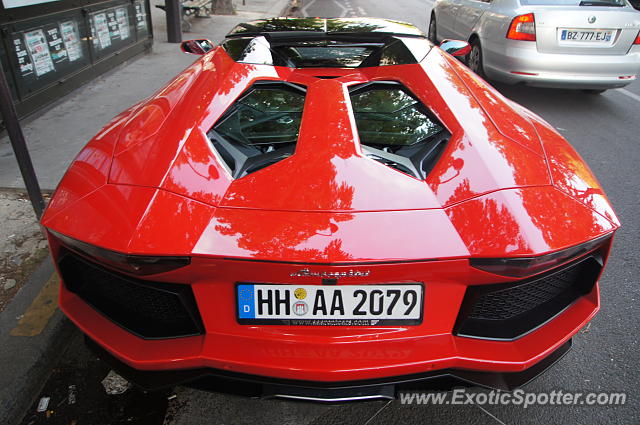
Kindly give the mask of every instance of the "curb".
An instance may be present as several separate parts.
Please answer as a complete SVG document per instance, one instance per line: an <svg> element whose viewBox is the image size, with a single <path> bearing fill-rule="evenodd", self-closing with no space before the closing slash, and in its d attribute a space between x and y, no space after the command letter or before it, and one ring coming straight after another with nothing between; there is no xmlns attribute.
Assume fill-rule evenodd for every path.
<svg viewBox="0 0 640 425"><path fill-rule="evenodd" d="M31 274L24 286L0 314L0 362L3 366L3 371L0 375L0 424L5 425L18 424L41 390L51 370L52 360L67 342L76 329L57 307L57 277L50 255ZM35 318L31 324L27 323L30 316Z"/></svg>

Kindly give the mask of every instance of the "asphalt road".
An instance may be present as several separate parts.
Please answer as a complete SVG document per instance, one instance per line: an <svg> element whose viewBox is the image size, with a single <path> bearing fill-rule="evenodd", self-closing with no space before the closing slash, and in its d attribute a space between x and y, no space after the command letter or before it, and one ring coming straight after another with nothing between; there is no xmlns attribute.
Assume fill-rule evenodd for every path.
<svg viewBox="0 0 640 425"><path fill-rule="evenodd" d="M640 356L636 331L639 321L640 278L639 249L640 234L638 214L640 210L640 81L622 90L611 90L602 95L596 96L565 90L554 90L496 85L503 94L537 113L559 129L584 157L600 180L614 205L623 224L622 230L618 233L611 258L601 282L602 306L600 314L574 338L574 348L549 371L525 388L529 392L573 391L586 393L607 391L627 393L627 403L623 406L533 406L526 409L520 406L441 405L411 406L395 401L390 402L380 401L335 405L324 405L276 400L256 400L177 387L171 394L164 423L168 425L199 424L358 424L371 425L397 423L404 424L640 424L640 398L638 391ZM424 0L302 0L301 12L308 16L377 16L412 22L426 31L432 2ZM79 359L77 364L92 364L88 359Z"/></svg>

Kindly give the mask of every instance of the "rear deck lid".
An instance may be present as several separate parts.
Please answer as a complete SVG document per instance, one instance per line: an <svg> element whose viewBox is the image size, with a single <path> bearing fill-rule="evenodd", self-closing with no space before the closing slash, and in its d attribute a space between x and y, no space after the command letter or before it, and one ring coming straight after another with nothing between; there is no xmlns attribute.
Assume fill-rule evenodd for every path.
<svg viewBox="0 0 640 425"><path fill-rule="evenodd" d="M521 0L522 6L528 6L535 17L537 50L542 53L555 53L589 55L623 55L627 54L640 29L640 14L632 8L626 4L625 0Z"/></svg>

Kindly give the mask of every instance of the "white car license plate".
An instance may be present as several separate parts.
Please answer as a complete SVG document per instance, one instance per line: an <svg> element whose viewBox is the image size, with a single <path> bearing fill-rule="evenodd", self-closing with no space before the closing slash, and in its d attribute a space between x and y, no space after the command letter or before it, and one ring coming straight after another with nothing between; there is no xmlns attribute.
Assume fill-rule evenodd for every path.
<svg viewBox="0 0 640 425"><path fill-rule="evenodd" d="M612 44L613 40L613 30L597 30L579 29L559 28L559 43L587 43L608 44Z"/></svg>
<svg viewBox="0 0 640 425"><path fill-rule="evenodd" d="M417 325L422 322L423 300L423 284L353 285L289 285L240 283L236 285L238 321L241 324L294 325L326 325L363 326L386 325Z"/></svg>

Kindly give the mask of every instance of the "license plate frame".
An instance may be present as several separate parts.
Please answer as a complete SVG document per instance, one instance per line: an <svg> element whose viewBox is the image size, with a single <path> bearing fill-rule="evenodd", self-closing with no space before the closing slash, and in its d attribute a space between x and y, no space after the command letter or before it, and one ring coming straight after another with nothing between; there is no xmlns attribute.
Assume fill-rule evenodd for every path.
<svg viewBox="0 0 640 425"><path fill-rule="evenodd" d="M355 285L301 285L246 282L237 282L234 288L234 293L236 309L236 320L241 325L268 325L291 326L416 326L422 324L424 313L425 287L423 282L403 283L394 283ZM315 303L316 292L311 290L322 290L328 293L324 298L327 302L327 309L330 309L333 298L333 292L337 290L343 291L348 290L354 292L359 289L367 291L401 289L400 297L402 298L402 288L410 287L417 290L416 303L417 314L409 318L387 317L377 318L370 314L365 317L359 318L332 317L328 318L310 317L290 317L295 315L290 313L287 317L256 317L255 297L256 295L255 286L273 289L287 289L291 291L291 305L297 298L294 294L297 289L304 289L306 296L301 301L313 298ZM241 300L240 290L245 288L252 285L254 308L253 317L248 317L242 306L250 303L247 299ZM400 299L397 304L407 306L401 303L405 300ZM387 298L388 294L384 292L383 298ZM392 293L390 298L394 298Z"/></svg>

